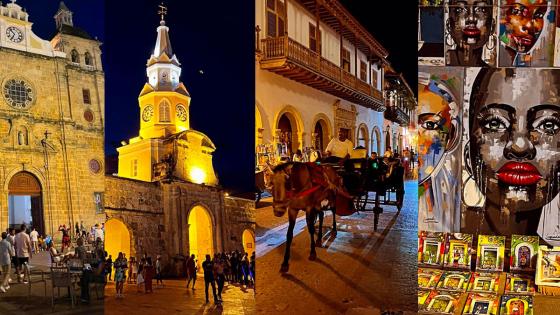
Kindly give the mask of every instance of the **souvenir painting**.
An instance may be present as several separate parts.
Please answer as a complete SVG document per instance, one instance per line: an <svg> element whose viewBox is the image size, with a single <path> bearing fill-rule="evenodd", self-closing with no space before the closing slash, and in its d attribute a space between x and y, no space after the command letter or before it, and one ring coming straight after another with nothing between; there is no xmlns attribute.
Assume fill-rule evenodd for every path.
<svg viewBox="0 0 560 315"><path fill-rule="evenodd" d="M504 266L505 244L505 236L497 236L479 235L478 241L477 262L477 270L484 271L502 271Z"/></svg>
<svg viewBox="0 0 560 315"><path fill-rule="evenodd" d="M533 297L526 295L506 295L508 294L502 296L501 301L500 311L500 315L533 315Z"/></svg>
<svg viewBox="0 0 560 315"><path fill-rule="evenodd" d="M536 277L535 283L540 286L551 286L560 287L560 247L555 247L551 249L546 246L540 246L539 248L538 255Z"/></svg>
<svg viewBox="0 0 560 315"><path fill-rule="evenodd" d="M475 315L497 315L500 303L499 297L495 294L475 293L469 293L466 302L464 309L462 314Z"/></svg>
<svg viewBox="0 0 560 315"><path fill-rule="evenodd" d="M446 271L442 276L437 286L438 291L439 290L461 291L465 292L467 288L470 280L471 274L470 272L454 271Z"/></svg>
<svg viewBox="0 0 560 315"><path fill-rule="evenodd" d="M530 294L534 294L535 292L534 280L531 275L526 275L512 274L508 273L507 276L505 291L506 294L523 294L525 295Z"/></svg>
<svg viewBox="0 0 560 315"><path fill-rule="evenodd" d="M510 271L531 271L535 270L537 255L539 244L539 236L532 236L512 235L511 245L510 260Z"/></svg>
<svg viewBox="0 0 560 315"><path fill-rule="evenodd" d="M418 287L421 289L434 289L438 283L444 271L436 269L420 268L418 270Z"/></svg>
<svg viewBox="0 0 560 315"><path fill-rule="evenodd" d="M500 0L499 33L499 63L500 67L549 67L553 66L554 56L555 16L556 0Z"/></svg>
<svg viewBox="0 0 560 315"><path fill-rule="evenodd" d="M473 235L469 234L453 233L447 233L445 237L446 237L445 257L444 266L448 268L452 268L469 269L470 271Z"/></svg>
<svg viewBox="0 0 560 315"><path fill-rule="evenodd" d="M440 314L453 314L458 306L458 303L461 296L460 292L441 291L437 290L430 291L430 293L424 303L419 309L419 313Z"/></svg>
<svg viewBox="0 0 560 315"><path fill-rule="evenodd" d="M433 232L419 231L418 248L418 263L422 265L435 266L440 266L443 264L444 242L444 238L443 233Z"/></svg>
<svg viewBox="0 0 560 315"><path fill-rule="evenodd" d="M460 142L461 134L461 112L464 69L456 67L419 67L418 97L418 166L419 186L418 195L419 201L418 226L419 230L450 232L460 232L461 215L460 210L461 162Z"/></svg>
<svg viewBox="0 0 560 315"><path fill-rule="evenodd" d="M441 66L445 66L444 49L444 5L443 0L419 0L418 9L418 65Z"/></svg>
<svg viewBox="0 0 560 315"><path fill-rule="evenodd" d="M471 277L468 288L469 291L478 292L494 293L497 294L498 292L499 279L500 273L484 273L474 272Z"/></svg>
<svg viewBox="0 0 560 315"><path fill-rule="evenodd" d="M556 119L560 113L560 102L557 97L560 91L560 69L516 68L499 69L491 68L467 68L465 76L465 100L464 111L463 164L464 170L462 232L490 235L539 235L547 242L560 235L558 228L558 174L560 126ZM527 144L521 147L511 145L516 141ZM539 106L543 104L552 105L547 107Z"/></svg>
<svg viewBox="0 0 560 315"><path fill-rule="evenodd" d="M446 64L450 66L467 66L474 67L495 66L497 46L497 32L496 17L494 11L493 3L500 0L485 0L481 1L477 0L446 0L445 29Z"/></svg>

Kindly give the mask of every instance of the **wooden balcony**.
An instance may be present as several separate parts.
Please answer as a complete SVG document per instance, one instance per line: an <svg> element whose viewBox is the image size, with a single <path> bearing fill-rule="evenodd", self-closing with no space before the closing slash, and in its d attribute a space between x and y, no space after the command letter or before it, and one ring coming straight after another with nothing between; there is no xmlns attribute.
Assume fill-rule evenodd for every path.
<svg viewBox="0 0 560 315"><path fill-rule="evenodd" d="M385 109L382 93L367 83L359 79L339 66L322 57L317 53L292 39L286 36L281 37L262 39L261 44L262 57L260 61L261 69L265 69L314 88L354 103L371 108L377 111L384 111Z"/></svg>
<svg viewBox="0 0 560 315"><path fill-rule="evenodd" d="M387 106L385 111L384 114L384 118L391 121L398 123L401 126L408 126L410 119L409 115L402 109L400 107L394 106Z"/></svg>

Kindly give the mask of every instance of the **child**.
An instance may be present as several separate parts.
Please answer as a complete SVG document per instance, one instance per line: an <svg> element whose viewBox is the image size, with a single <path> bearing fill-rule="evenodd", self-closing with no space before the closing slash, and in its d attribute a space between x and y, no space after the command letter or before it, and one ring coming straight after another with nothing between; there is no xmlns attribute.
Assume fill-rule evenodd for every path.
<svg viewBox="0 0 560 315"><path fill-rule="evenodd" d="M137 286L138 292L141 292L142 285L144 284L144 277L143 273L144 269L145 260L143 257L138 265L137 276Z"/></svg>
<svg viewBox="0 0 560 315"><path fill-rule="evenodd" d="M161 273L161 256L159 255L157 256L156 265L156 284L158 285L161 283L162 288L164 286Z"/></svg>
<svg viewBox="0 0 560 315"><path fill-rule="evenodd" d="M134 257L131 257L131 261L130 263L131 265L130 270L131 274L129 275L129 279L132 283L136 284L137 278L137 270L138 268L137 263Z"/></svg>

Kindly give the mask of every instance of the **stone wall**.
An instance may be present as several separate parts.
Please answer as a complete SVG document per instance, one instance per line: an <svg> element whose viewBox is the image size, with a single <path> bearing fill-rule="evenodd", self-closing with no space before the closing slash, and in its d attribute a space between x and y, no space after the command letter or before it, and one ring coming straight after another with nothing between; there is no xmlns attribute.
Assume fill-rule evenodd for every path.
<svg viewBox="0 0 560 315"><path fill-rule="evenodd" d="M238 250L243 251L243 242L242 237L244 230L248 229L254 233L256 227L255 210L255 201L251 200L232 197L226 197L225 200L226 235L225 244L225 250L229 251L234 250Z"/></svg>

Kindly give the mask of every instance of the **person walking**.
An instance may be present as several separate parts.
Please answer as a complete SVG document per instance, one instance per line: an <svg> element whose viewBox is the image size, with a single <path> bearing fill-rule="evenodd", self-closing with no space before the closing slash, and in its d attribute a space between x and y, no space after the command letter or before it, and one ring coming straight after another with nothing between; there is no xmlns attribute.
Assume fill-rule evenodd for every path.
<svg viewBox="0 0 560 315"><path fill-rule="evenodd" d="M209 302L208 290L210 285L212 286L212 290L214 301L215 304L219 304L218 299L216 292L216 286L214 272L214 264L209 254L206 255L206 259L202 264L202 266L204 273L205 288L206 304L210 303Z"/></svg>
<svg viewBox="0 0 560 315"><path fill-rule="evenodd" d="M225 280L224 269L225 263L224 259L225 255L223 257L221 254L217 254L216 258L214 262L214 267L216 276L216 280L218 288L218 298L220 302L223 302L221 294L224 286Z"/></svg>
<svg viewBox="0 0 560 315"><path fill-rule="evenodd" d="M248 255L249 254L245 253L241 261L241 267L243 278L243 282L247 288L248 285L249 269L249 264Z"/></svg>
<svg viewBox="0 0 560 315"><path fill-rule="evenodd" d="M187 275L188 279L187 284L187 288L188 288L191 281L191 279L193 283L192 290L195 290L196 274L197 270L195 256L193 253L187 262Z"/></svg>
<svg viewBox="0 0 560 315"><path fill-rule="evenodd" d="M156 285L162 284L161 285L161 287L164 287L164 284L162 279L161 268L162 270L161 261L161 257L162 256L158 255L156 261L156 281Z"/></svg>
<svg viewBox="0 0 560 315"><path fill-rule="evenodd" d="M150 257L146 257L145 262L143 274L144 280L145 289L145 293L153 293L152 281L154 274L154 267L152 263L152 258Z"/></svg>
<svg viewBox="0 0 560 315"><path fill-rule="evenodd" d="M114 264L115 268L115 272L116 292L116 298L120 298L124 297L123 291L124 285L124 283L126 279L126 274L125 272L127 268L127 263L126 259L124 259L123 253L119 252L117 260L115 260Z"/></svg>
<svg viewBox="0 0 560 315"><path fill-rule="evenodd" d="M22 223L21 227L21 231L16 235L14 239L16 251L17 261L18 268L16 269L18 277L18 282L21 282L22 278L25 284L27 284L29 279L25 279L25 276L28 266L29 259L32 258L31 240L29 236L26 232L26 225ZM20 274L23 269L24 274Z"/></svg>
<svg viewBox="0 0 560 315"><path fill-rule="evenodd" d="M36 254L37 254L39 250L38 245L38 241L39 233L35 230L37 229L33 228L30 234L31 241L32 245L33 252Z"/></svg>
<svg viewBox="0 0 560 315"><path fill-rule="evenodd" d="M0 266L2 272L0 276L0 292L4 293L10 288L9 284L9 280L11 265L11 260L15 253L13 245L8 241L8 233L2 231L2 241L0 241Z"/></svg>
<svg viewBox="0 0 560 315"><path fill-rule="evenodd" d="M141 292L142 285L144 284L144 274L143 274L145 262L145 258L142 258L139 263L138 265L137 278L136 282L137 286L137 291L140 292Z"/></svg>
<svg viewBox="0 0 560 315"><path fill-rule="evenodd" d="M105 268L106 266L106 275L108 275L109 282L110 281L112 281L111 276L112 278L112 270L113 266L112 255L109 255L108 259L107 257Z"/></svg>

